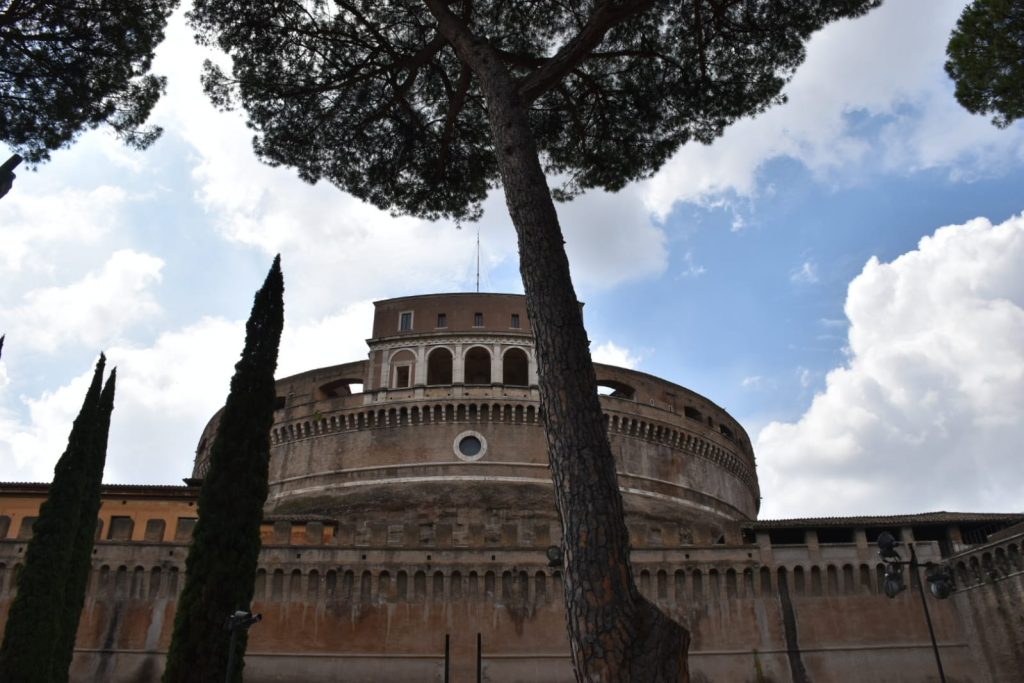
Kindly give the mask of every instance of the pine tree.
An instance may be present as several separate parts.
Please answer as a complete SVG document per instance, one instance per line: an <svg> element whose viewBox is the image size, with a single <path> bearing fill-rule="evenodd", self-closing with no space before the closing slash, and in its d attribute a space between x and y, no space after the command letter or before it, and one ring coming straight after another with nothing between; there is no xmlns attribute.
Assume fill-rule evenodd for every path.
<svg viewBox="0 0 1024 683"><path fill-rule="evenodd" d="M656 171L680 146L691 140L710 143L732 123L784 100L781 90L805 56L804 43L825 23L866 13L881 0L590 0L586 2L482 0L424 0L417 2L279 2L268 0L194 0L189 16L201 42L220 47L231 57L231 74L208 61L203 84L217 107L243 106L258 156L271 164L292 166L308 183L323 179L383 209L428 218L476 219L488 192L500 185L517 235L527 312L534 332L540 397L565 559L563 581L569 640L578 680L687 681L688 633L643 596L632 577L629 536L613 457L602 415L589 348L554 202L597 186L613 192ZM545 172L565 180L563 187L549 189Z"/></svg>
<svg viewBox="0 0 1024 683"><path fill-rule="evenodd" d="M93 444L83 470L84 488L80 509L80 521L72 550L65 588L64 605L57 640L55 644L50 679L51 683L66 683L73 656L74 646L85 598L92 561L92 555L101 500L101 489L111 414L113 409L116 380L116 368L111 372L100 396Z"/></svg>
<svg viewBox="0 0 1024 683"><path fill-rule="evenodd" d="M105 452L109 414L102 420L101 398L112 406L114 383L108 383L109 392L101 387L106 358L101 354L80 412L73 424L67 448L57 463L47 499L41 506L18 581L17 595L11 607L0 653L0 680L24 683L48 683L54 663L56 644L60 636L76 539L82 526L94 531L96 521L84 521L82 506L89 479L88 466L97 459L95 451L101 445Z"/></svg>
<svg viewBox="0 0 1024 683"><path fill-rule="evenodd" d="M247 608L252 598L259 550L262 511L268 490L269 438L276 395L274 381L278 349L283 322L283 280L278 256L256 298L247 324L245 346L235 372L214 443L211 448L210 464L200 495L197 521L186 565L186 582L178 603L173 636L163 680L170 682L220 681L225 679L230 635L224 628L227 617L237 610ZM235 680L241 680L241 664L247 642L244 632L237 638Z"/></svg>

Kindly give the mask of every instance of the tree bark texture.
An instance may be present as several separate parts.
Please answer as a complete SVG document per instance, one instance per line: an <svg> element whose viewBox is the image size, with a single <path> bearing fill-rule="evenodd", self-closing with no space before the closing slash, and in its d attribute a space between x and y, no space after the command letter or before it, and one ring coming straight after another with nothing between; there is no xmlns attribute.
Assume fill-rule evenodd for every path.
<svg viewBox="0 0 1024 683"><path fill-rule="evenodd" d="M564 584L569 638L578 681L689 681L686 653L690 634L641 595L632 577L628 531L613 458L599 402L595 376L580 307L574 291L558 219L528 121L528 109L518 93L515 83L492 46L472 34L441 0L425 0L439 23L439 31L478 78L487 103L493 140L508 208L516 231L528 312L536 339L540 392L557 508L563 528Z"/></svg>

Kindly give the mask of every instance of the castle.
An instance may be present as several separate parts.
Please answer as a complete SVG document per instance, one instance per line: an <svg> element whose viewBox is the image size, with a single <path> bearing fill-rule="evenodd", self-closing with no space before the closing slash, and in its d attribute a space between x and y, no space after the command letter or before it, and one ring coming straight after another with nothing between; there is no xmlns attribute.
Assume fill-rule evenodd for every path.
<svg viewBox="0 0 1024 683"><path fill-rule="evenodd" d="M251 632L244 674L250 683L324 681L574 681L564 623L558 526L539 407L536 360L523 296L473 293L412 296L377 302L367 358L280 379L271 444L270 480L253 610L264 615ZM1024 668L1024 515L931 513L903 516L757 521L760 495L753 449L742 426L714 402L677 384L641 372L595 363L607 431L617 464L633 549L632 563L641 591L693 632L690 661L693 681L768 682L937 681L936 664L915 581L893 600L883 594L884 568L874 543L885 530L914 545L919 559L951 566L958 588L949 600L927 600L947 681L1016 682ZM93 567L71 675L74 681L157 681L163 668L201 483L219 420L215 414L201 436L191 474L184 486L105 485ZM46 484L0 484L0 621L5 620L18 570Z"/></svg>

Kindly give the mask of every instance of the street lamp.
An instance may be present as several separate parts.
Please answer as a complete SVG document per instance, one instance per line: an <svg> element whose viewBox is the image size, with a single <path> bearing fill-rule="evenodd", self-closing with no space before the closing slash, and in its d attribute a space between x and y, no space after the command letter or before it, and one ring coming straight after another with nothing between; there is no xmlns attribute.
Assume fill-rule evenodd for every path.
<svg viewBox="0 0 1024 683"><path fill-rule="evenodd" d="M903 576L903 566L907 564L916 578L941 683L946 683L945 677L919 570L920 565L917 559L913 544L907 544L910 554L910 561L904 561L896 549L899 544L891 533L886 531L880 534L877 541L880 556L885 564L882 588L887 597L894 598L906 588ZM946 599L956 590L952 571L949 566L925 562L926 576L932 595L939 599Z"/></svg>
<svg viewBox="0 0 1024 683"><path fill-rule="evenodd" d="M239 630L247 631L253 625L261 621L262 615L259 613L254 614L247 611L240 610L236 611L226 619L224 628L230 632L230 637L226 679L226 683L231 683L234 664L237 635Z"/></svg>

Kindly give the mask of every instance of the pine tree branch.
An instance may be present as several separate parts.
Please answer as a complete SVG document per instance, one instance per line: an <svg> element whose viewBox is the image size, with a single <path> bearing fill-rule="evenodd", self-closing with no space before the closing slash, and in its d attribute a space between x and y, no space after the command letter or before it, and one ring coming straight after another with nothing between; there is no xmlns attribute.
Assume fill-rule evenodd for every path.
<svg viewBox="0 0 1024 683"><path fill-rule="evenodd" d="M532 102L556 85L597 47L610 29L644 10L651 5L653 0L631 0L623 3L604 2L597 6L582 29L542 66L521 81L518 90L524 102Z"/></svg>

